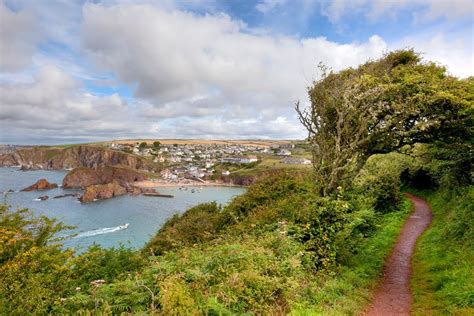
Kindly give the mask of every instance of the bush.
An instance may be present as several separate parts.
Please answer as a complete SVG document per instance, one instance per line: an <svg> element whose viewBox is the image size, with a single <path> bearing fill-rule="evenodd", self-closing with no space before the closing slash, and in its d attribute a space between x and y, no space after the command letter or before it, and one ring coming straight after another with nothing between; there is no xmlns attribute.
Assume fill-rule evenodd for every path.
<svg viewBox="0 0 474 316"><path fill-rule="evenodd" d="M109 248L105 249L97 245L92 245L87 251L76 257L71 261L73 275L72 276L75 280L75 286L78 286L82 288L88 288L91 281L102 279L108 282L111 282L119 276L125 273L129 273L137 271L144 266L145 262L143 258L138 252L123 246L116 248Z"/></svg>
<svg viewBox="0 0 474 316"><path fill-rule="evenodd" d="M401 196L400 187L401 183L400 176L403 171L413 164L413 159L408 158L400 154L391 153L383 155L375 155L370 158L356 179L354 189L356 195L363 196L369 200L375 210L379 212L385 212L392 211L397 209L401 200Z"/></svg>
<svg viewBox="0 0 474 316"><path fill-rule="evenodd" d="M4 315L15 314L48 314L52 307L71 286L71 274L68 262L72 256L72 252L63 250L54 235L67 227L63 225L45 217L35 217L26 209L12 211L5 205L0 205L0 314Z"/></svg>
<svg viewBox="0 0 474 316"><path fill-rule="evenodd" d="M221 206L214 202L200 204L188 210L182 215L175 215L165 223L155 236L150 240L144 248L144 253L151 253L155 255L160 255L173 249L207 241L212 239L221 228L219 222Z"/></svg>

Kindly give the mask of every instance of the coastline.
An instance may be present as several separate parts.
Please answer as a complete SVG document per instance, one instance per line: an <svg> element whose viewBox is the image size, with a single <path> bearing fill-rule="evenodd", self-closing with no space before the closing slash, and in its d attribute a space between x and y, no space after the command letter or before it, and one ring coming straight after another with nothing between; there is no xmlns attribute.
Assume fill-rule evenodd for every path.
<svg viewBox="0 0 474 316"><path fill-rule="evenodd" d="M246 187L244 186L221 182L208 182L210 181L202 182L187 179L183 180L175 181L168 181L159 179L161 180L146 180L134 182L133 185L140 188L145 188L168 187L187 187L204 186L227 187Z"/></svg>

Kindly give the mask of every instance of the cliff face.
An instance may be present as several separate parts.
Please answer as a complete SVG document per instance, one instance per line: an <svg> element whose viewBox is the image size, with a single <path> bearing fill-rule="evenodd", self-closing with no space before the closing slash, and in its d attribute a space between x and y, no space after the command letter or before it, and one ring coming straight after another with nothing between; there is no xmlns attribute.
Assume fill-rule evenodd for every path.
<svg viewBox="0 0 474 316"><path fill-rule="evenodd" d="M132 183L136 181L141 181L147 179L145 175L137 171L123 167L111 166L107 166L94 169L82 167L76 168L69 172L63 179L63 188L85 188L92 185L100 185L109 183L116 181L123 186L127 187L129 183Z"/></svg>
<svg viewBox="0 0 474 316"><path fill-rule="evenodd" d="M67 148L43 148L39 147L19 149L13 153L0 155L0 166L17 166L19 165L34 169L70 169L78 167L96 168L113 165L122 165L134 169L149 171L153 170L152 164L142 158L122 152L112 150L97 146L83 145L80 145Z"/></svg>
<svg viewBox="0 0 474 316"><path fill-rule="evenodd" d="M84 203L91 202L97 200L104 199L108 199L117 196L125 195L127 193L126 189L122 186L116 181L105 184L101 184L91 185L87 187L84 193L80 198L80 201Z"/></svg>

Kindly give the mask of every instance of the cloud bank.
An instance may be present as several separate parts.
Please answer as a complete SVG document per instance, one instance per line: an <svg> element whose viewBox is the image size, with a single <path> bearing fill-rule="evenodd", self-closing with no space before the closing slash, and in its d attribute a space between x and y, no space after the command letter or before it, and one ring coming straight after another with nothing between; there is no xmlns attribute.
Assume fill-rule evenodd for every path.
<svg viewBox="0 0 474 316"><path fill-rule="evenodd" d="M70 3L50 12L44 2L16 11L0 3L0 44L2 48L0 62L0 142L35 143L52 143L140 137L155 138L303 138L305 134L296 118L293 106L296 101L307 102L306 89L319 76L315 67L320 61L337 70L360 64L371 58L379 57L388 50L410 47L425 53L424 57L446 65L451 73L460 76L472 75L473 64L472 43L464 40L473 30L461 31L450 37L439 31L412 35L389 42L374 33L365 40L342 43L320 36L291 36L251 27L245 21L214 10L199 12L184 9L169 1L163 5L109 0L107 4ZM349 2L340 0L329 3L318 3L317 7L335 23L350 12L364 9L363 14L379 17L394 9L393 3L381 3L364 0ZM418 21L465 16L464 2L460 1L450 13L433 2L416 12ZM253 7L263 17L292 3L279 0L264 0ZM399 1L396 9L411 7L407 1ZM305 6L312 6L313 0L303 0ZM56 15L65 10L62 18ZM416 0L420 6L423 0Z"/></svg>

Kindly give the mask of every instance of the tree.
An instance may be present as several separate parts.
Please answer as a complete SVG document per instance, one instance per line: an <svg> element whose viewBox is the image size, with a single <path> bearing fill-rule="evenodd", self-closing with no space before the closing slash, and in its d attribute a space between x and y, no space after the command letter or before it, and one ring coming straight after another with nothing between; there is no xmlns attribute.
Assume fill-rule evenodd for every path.
<svg viewBox="0 0 474 316"><path fill-rule="evenodd" d="M386 54L383 58L362 65L355 69L351 68L335 73L322 64L318 65L323 77L308 88L310 103L309 108L303 108L297 102L296 109L300 121L308 132L308 138L313 154L313 164L317 183L323 195L331 194L339 187L347 187L372 154L398 151L405 146L417 143L426 143L434 140L451 141L463 134L469 133L468 122L472 114L465 109L472 108L472 100L465 97L465 92L473 90L472 80L460 80L447 74L445 68L429 62L425 63L413 50L401 50Z"/></svg>
<svg viewBox="0 0 474 316"><path fill-rule="evenodd" d="M153 146L155 149L159 149L159 148L161 144L159 141L155 141L154 143L153 141Z"/></svg>
<svg viewBox="0 0 474 316"><path fill-rule="evenodd" d="M139 146L139 149L142 150L146 148L147 147L147 143L145 142L141 142Z"/></svg>

